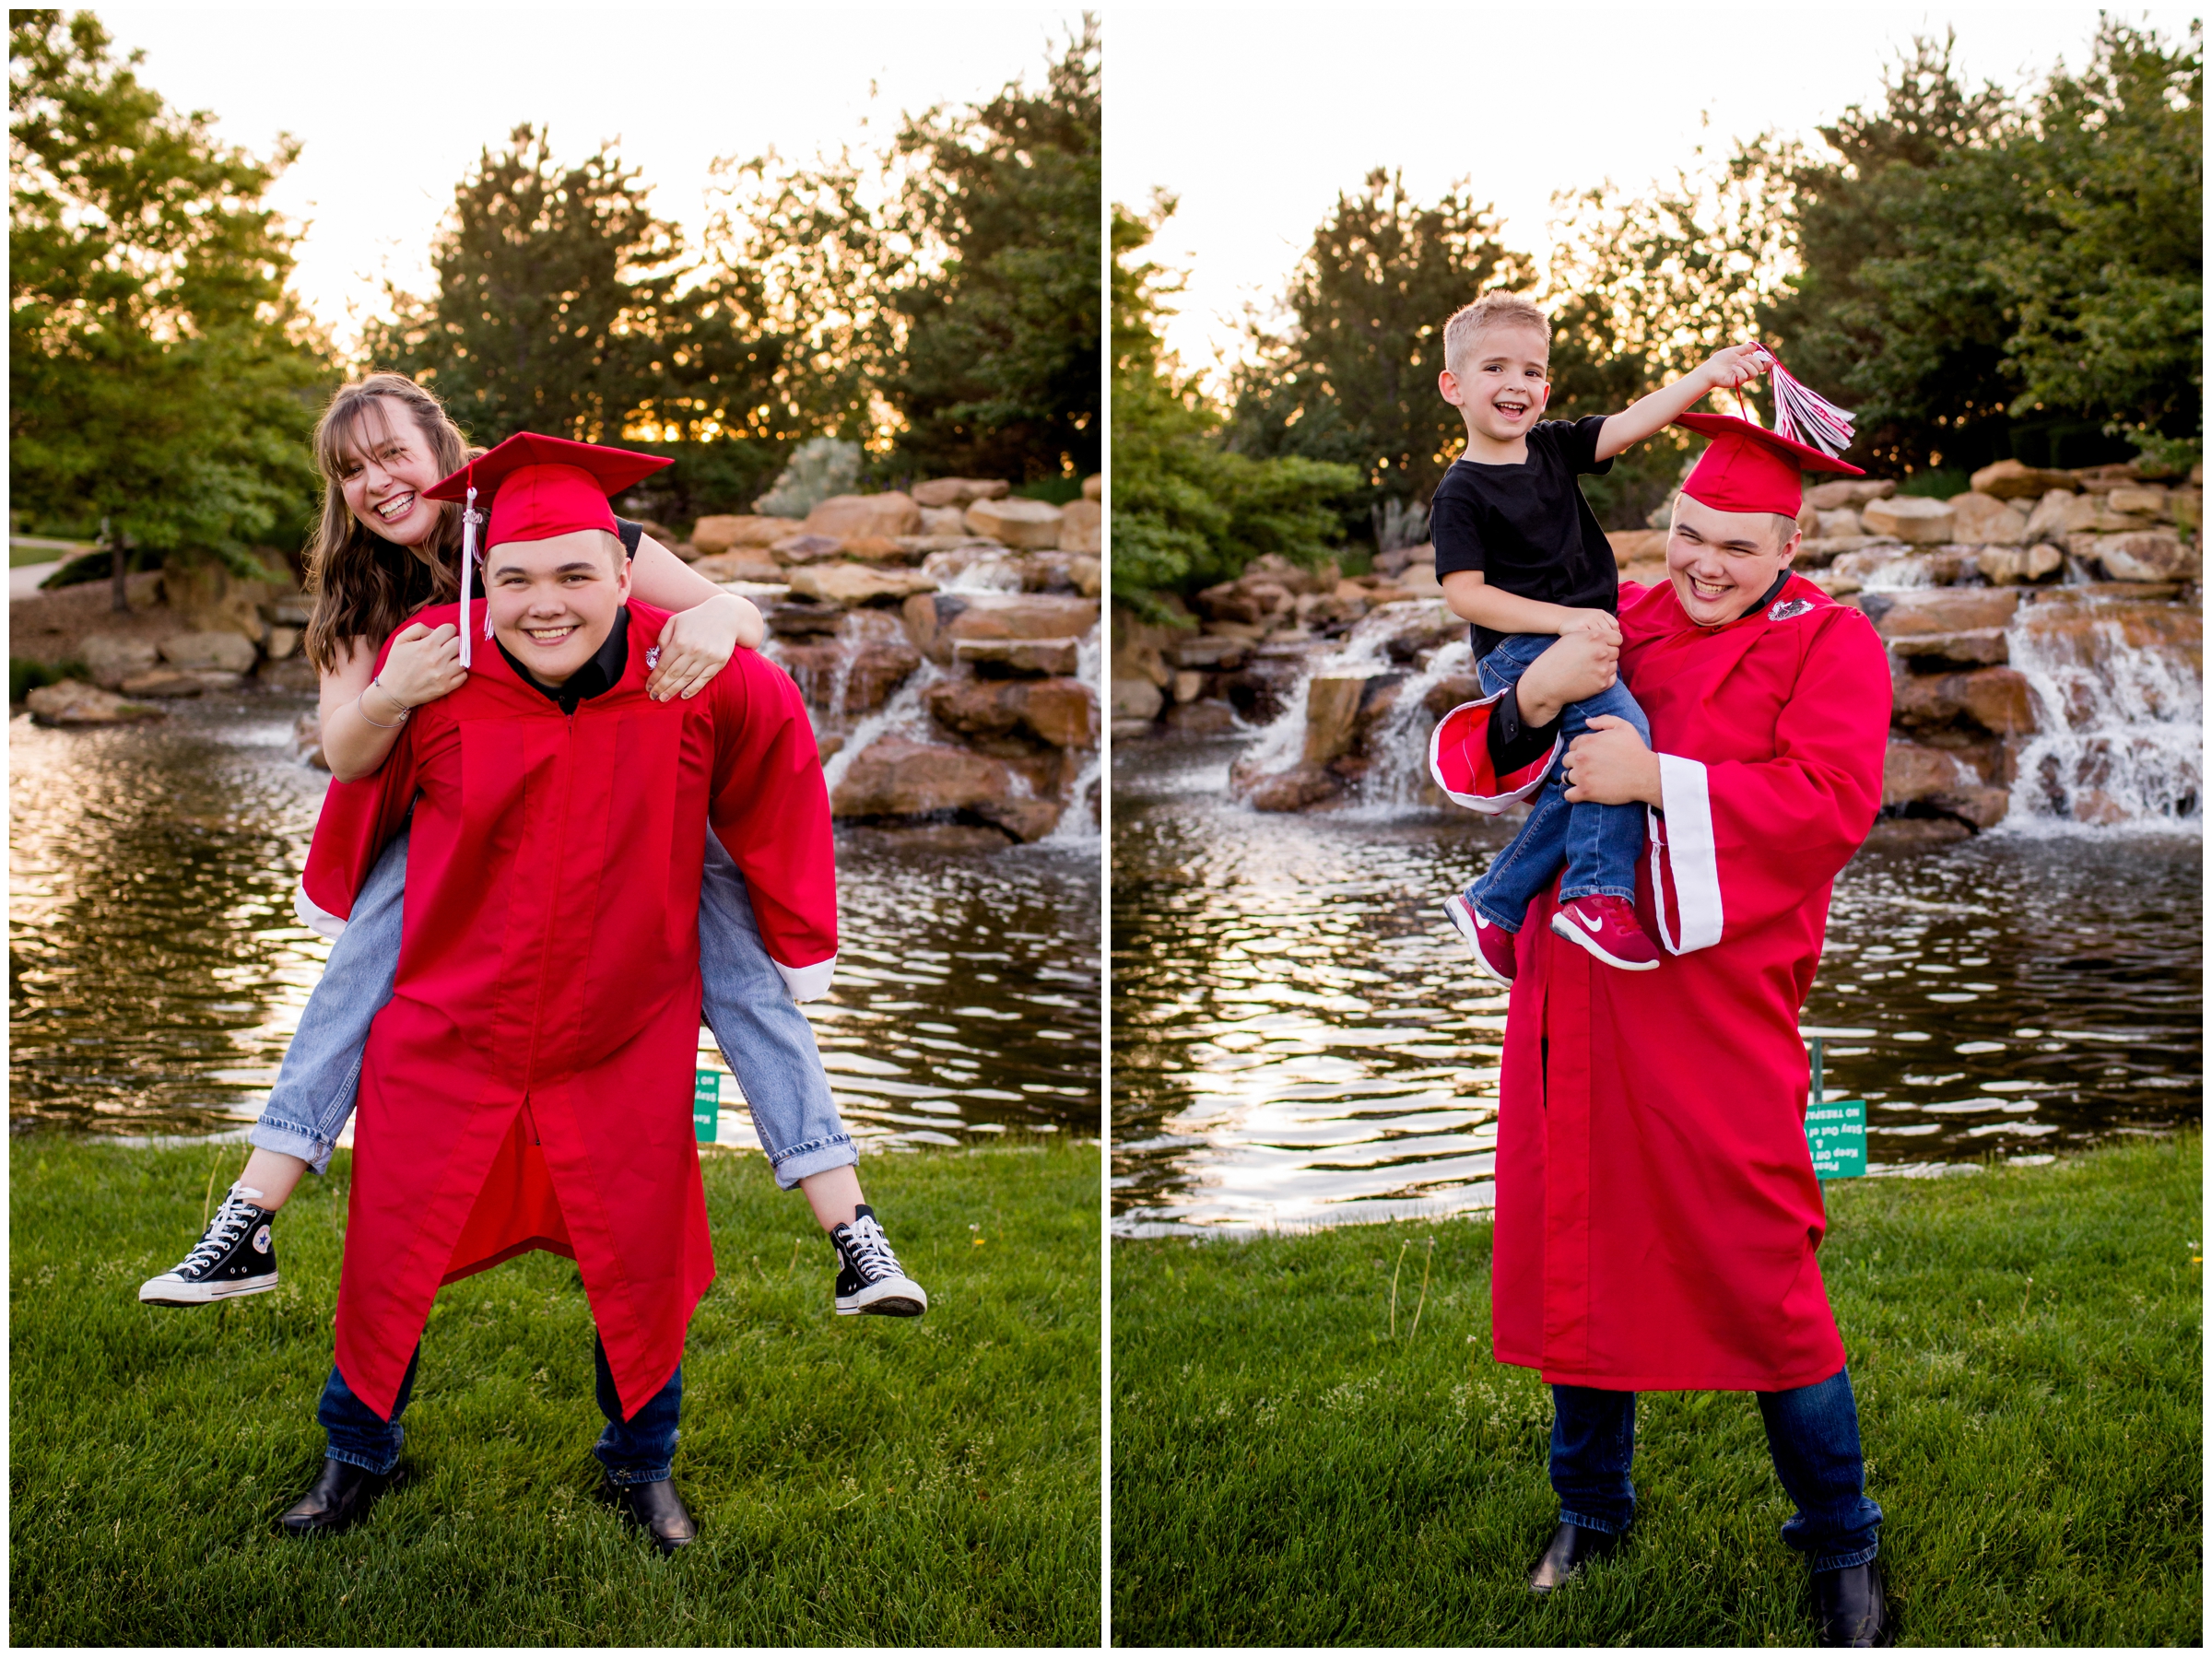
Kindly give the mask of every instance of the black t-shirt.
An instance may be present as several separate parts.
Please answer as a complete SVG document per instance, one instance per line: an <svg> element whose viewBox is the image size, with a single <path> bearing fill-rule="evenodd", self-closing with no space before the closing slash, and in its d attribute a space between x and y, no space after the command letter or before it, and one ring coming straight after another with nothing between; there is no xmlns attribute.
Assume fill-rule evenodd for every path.
<svg viewBox="0 0 2212 1657"><path fill-rule="evenodd" d="M644 528L641 523L621 519L618 515L616 520L618 536L621 540L629 558L633 561L637 554Z"/></svg>
<svg viewBox="0 0 2212 1657"><path fill-rule="evenodd" d="M1618 576L1611 547L1574 480L1578 475L1605 475L1612 461L1598 462L1594 453L1606 416L1593 416L1577 421L1539 421L1526 436L1527 459L1520 464L1489 464L1461 459L1451 466L1433 495L1429 521L1439 578L1458 570L1480 570L1490 586L1532 600L1617 613ZM1486 655L1505 634L1478 627L1470 629L1477 658Z"/></svg>

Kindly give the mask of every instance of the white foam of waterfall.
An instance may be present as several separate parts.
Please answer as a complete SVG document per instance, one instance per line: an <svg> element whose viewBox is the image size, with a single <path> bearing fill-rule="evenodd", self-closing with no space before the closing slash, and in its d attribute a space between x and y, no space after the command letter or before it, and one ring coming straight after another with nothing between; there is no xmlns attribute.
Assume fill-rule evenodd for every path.
<svg viewBox="0 0 2212 1657"><path fill-rule="evenodd" d="M861 720L845 737L843 745L824 767L824 781L833 794L858 754L885 734L900 734L926 738L929 718L922 699L927 688L946 676L946 672L925 657L921 664L880 708Z"/></svg>
<svg viewBox="0 0 2212 1657"><path fill-rule="evenodd" d="M1314 676L1334 676L1361 670L1379 670L1394 665L1384 651L1387 643L1410 627L1424 624L1433 617L1433 606L1426 601L1409 601L1380 606L1354 624L1336 650L1310 656L1278 718L1262 728L1245 758L1260 772L1275 772L1297 764L1303 751L1310 683Z"/></svg>
<svg viewBox="0 0 2212 1657"><path fill-rule="evenodd" d="M1358 784L1357 805L1387 813L1430 803L1428 758L1429 737L1437 719L1425 706L1427 697L1440 681L1473 671L1473 652L1465 634L1438 648L1399 687L1393 705L1367 740L1367 752L1373 764Z"/></svg>
<svg viewBox="0 0 2212 1657"><path fill-rule="evenodd" d="M2037 733L2020 747L2006 829L2015 832L2117 826L2201 831L2203 820L2203 698L2200 671L2180 648L2156 640L2130 640L2122 617L2024 608L2007 634L2010 664L2027 679L2035 707Z"/></svg>

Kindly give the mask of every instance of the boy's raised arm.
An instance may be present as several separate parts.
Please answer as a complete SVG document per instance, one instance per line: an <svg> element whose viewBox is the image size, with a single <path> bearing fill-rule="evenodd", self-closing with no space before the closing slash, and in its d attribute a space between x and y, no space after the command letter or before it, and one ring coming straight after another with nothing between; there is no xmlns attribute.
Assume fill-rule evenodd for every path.
<svg viewBox="0 0 2212 1657"><path fill-rule="evenodd" d="M1760 348L1754 344L1724 348L1689 373L1637 401L1627 409L1604 420L1594 452L1597 461L1608 460L1662 429L1715 389L1735 389L1755 378L1760 370L1756 360Z"/></svg>

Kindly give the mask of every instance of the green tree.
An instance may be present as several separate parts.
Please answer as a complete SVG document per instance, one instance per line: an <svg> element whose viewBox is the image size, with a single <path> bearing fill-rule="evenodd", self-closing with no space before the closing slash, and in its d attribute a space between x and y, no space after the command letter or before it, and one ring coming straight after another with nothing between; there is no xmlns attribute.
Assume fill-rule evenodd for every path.
<svg viewBox="0 0 2212 1657"><path fill-rule="evenodd" d="M2189 49L2171 50L2154 34L2106 18L2100 22L2088 67L2080 76L2054 73L2039 100L2028 136L2014 147L2012 171L2037 209L2036 234L2010 241L1989 261L2014 316L2004 367L2019 379L2014 414L2047 409L2108 417L2139 429L2180 438L2202 432L2203 73L2200 25L2192 25Z"/></svg>
<svg viewBox="0 0 2212 1657"><path fill-rule="evenodd" d="M1233 376L1232 446L1253 456L1301 456L1355 464L1366 478L1368 497L1355 506L1362 516L1375 497L1426 501L1464 441L1464 423L1437 392L1443 327L1450 315L1488 288L1528 288L1535 276L1530 259L1502 247L1493 210L1475 205L1463 181L1432 206L1412 201L1399 174L1377 168L1357 195L1341 194L1292 276L1283 302L1288 319L1279 333L1253 324L1251 359Z"/></svg>
<svg viewBox="0 0 2212 1657"><path fill-rule="evenodd" d="M265 161L215 139L207 112L176 113L135 75L140 53L120 61L92 14L40 10L11 13L10 430L12 510L46 528L88 535L105 522L120 545L212 556L241 574L272 574L255 549L303 535L314 513L316 486L307 440L333 366L288 292L293 236L261 198L298 150L287 138Z"/></svg>
<svg viewBox="0 0 2212 1657"><path fill-rule="evenodd" d="M1340 503L1361 488L1362 475L1353 466L1296 455L1260 458L1230 450L1220 440L1221 415L1204 401L1166 356L1157 325L1176 279L1139 255L1174 205L1162 197L1147 217L1114 208L1112 276L1114 472L1112 554L1115 599L1155 617L1169 614L1159 594L1190 592L1239 574L1253 558L1271 551L1310 567L1325 559L1342 534Z"/></svg>
<svg viewBox="0 0 2212 1657"><path fill-rule="evenodd" d="M899 453L920 469L1033 479L1096 472L1102 453L1100 371L1100 52L1098 22L1088 15L1034 93L1015 82L987 102L954 113L935 109L905 123L897 149L910 163L901 229L913 245L944 253L921 264L890 300L904 327L879 389L906 420Z"/></svg>
<svg viewBox="0 0 2212 1657"><path fill-rule="evenodd" d="M611 143L573 167L557 162L546 132L527 124L515 128L505 150L486 150L457 189L453 215L432 246L436 290L424 298L391 292L395 319L368 332L364 350L373 364L413 374L434 388L475 440L491 444L525 429L592 441L791 441L807 423L782 385L785 339L761 323L762 296L758 276L687 259L679 229L653 215L639 171L624 166Z"/></svg>

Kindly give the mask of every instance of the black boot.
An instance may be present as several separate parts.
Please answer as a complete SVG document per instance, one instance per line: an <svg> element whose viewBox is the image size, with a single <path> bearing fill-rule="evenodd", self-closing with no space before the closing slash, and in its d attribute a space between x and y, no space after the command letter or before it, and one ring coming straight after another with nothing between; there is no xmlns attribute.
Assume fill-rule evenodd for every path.
<svg viewBox="0 0 2212 1657"><path fill-rule="evenodd" d="M363 1516L390 1484L390 1475L371 1474L354 1464L326 1458L313 1486L300 1500L279 1516L278 1523L288 1534L298 1535L337 1533L349 1527Z"/></svg>
<svg viewBox="0 0 2212 1657"><path fill-rule="evenodd" d="M616 1485L609 1481L604 1487L604 1494L621 1511L626 1519L647 1532L662 1553L670 1553L697 1540L698 1527L682 1502L671 1478L642 1484Z"/></svg>
<svg viewBox="0 0 2212 1657"><path fill-rule="evenodd" d="M1546 1594L1568 1581L1587 1560L1610 1557L1618 1545L1619 1536L1561 1521L1548 1545L1531 1572L1529 1586L1533 1592Z"/></svg>
<svg viewBox="0 0 2212 1657"><path fill-rule="evenodd" d="M1877 1567L1871 1561L1855 1567L1814 1572L1811 1581L1818 1645L1840 1647L1888 1647L1895 1641Z"/></svg>

